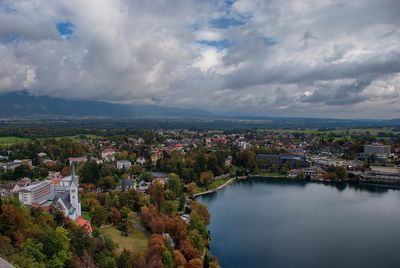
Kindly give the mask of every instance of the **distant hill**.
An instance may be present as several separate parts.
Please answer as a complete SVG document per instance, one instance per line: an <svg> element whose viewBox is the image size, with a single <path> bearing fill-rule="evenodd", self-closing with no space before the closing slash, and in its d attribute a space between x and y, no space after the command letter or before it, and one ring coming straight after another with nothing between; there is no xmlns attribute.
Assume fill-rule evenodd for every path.
<svg viewBox="0 0 400 268"><path fill-rule="evenodd" d="M151 105L133 105L115 104L97 101L68 100L43 96L37 96L31 95L23 91L21 92L16 92L0 94L0 118L40 117L38 118L57 117L97 117L120 118L155 117L188 117L192 118L201 117L211 117L215 115L204 110L181 108L174 108Z"/></svg>

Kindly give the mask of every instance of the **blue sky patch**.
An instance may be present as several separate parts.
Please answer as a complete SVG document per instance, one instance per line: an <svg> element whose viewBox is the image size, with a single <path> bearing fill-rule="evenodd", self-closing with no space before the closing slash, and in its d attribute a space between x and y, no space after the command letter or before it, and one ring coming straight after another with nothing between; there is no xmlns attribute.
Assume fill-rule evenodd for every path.
<svg viewBox="0 0 400 268"><path fill-rule="evenodd" d="M20 43L22 39L21 36L15 33L7 33L3 35L0 35L0 43L16 43L14 44Z"/></svg>
<svg viewBox="0 0 400 268"><path fill-rule="evenodd" d="M68 22L60 22L56 24L57 29L60 35L64 38L68 39L72 37L74 33L75 29L75 27L72 23L67 21Z"/></svg>
<svg viewBox="0 0 400 268"><path fill-rule="evenodd" d="M4 3L1 3L0 1L0 11L2 11L8 14L13 14L17 13L17 10L9 5Z"/></svg>
<svg viewBox="0 0 400 268"><path fill-rule="evenodd" d="M222 18L215 19L210 21L210 25L214 28L223 28L223 29L227 28L240 26L246 24L249 18L245 17L241 18L240 20L235 18L225 17L220 17Z"/></svg>
<svg viewBox="0 0 400 268"><path fill-rule="evenodd" d="M271 37L267 37L262 39L265 45L268 46L272 46L277 44L278 42L275 38Z"/></svg>
<svg viewBox="0 0 400 268"><path fill-rule="evenodd" d="M233 42L226 39L222 39L224 40L219 40L215 41L215 40L212 41L208 40L204 40L198 41L198 43L209 46L215 47L219 49L223 49L231 47L233 44Z"/></svg>

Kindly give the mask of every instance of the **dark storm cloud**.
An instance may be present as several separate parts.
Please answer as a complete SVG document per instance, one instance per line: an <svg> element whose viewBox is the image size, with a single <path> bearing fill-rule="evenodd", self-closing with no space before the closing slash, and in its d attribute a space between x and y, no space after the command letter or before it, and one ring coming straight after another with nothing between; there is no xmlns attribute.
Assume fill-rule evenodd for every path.
<svg viewBox="0 0 400 268"><path fill-rule="evenodd" d="M175 0L171 1L73 0L48 1L4 0L0 2L0 92L27 89L34 94L83 99L93 99L125 103L137 103L192 107L228 112L240 109L259 115L281 114L288 115L308 115L347 116L362 116L357 111L379 117L397 116L400 91L400 6L397 0L335 0L255 0L217 1Z"/></svg>

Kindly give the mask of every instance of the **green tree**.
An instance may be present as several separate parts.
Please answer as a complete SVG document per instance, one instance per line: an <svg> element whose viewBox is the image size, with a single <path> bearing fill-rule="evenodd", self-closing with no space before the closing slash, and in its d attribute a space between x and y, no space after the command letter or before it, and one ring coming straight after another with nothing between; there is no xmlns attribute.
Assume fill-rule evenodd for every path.
<svg viewBox="0 0 400 268"><path fill-rule="evenodd" d="M345 179L347 176L347 172L345 168L340 166L338 167L336 167L334 171L338 178L341 179Z"/></svg>
<svg viewBox="0 0 400 268"><path fill-rule="evenodd" d="M166 201L161 202L160 207L160 211L165 214L168 215L172 215L178 212L178 207L175 201L169 200L168 200Z"/></svg>
<svg viewBox="0 0 400 268"><path fill-rule="evenodd" d="M194 229L189 232L189 240L191 241L195 248L196 248L201 252L203 252L205 246L204 243L204 239L202 235L200 234L198 230Z"/></svg>
<svg viewBox="0 0 400 268"><path fill-rule="evenodd" d="M178 175L174 173L170 173L168 176L168 179L166 188L174 193L175 197L179 196L182 190L182 184L181 180Z"/></svg>
<svg viewBox="0 0 400 268"><path fill-rule="evenodd" d="M30 166L26 164L21 164L21 165L15 168L14 171L14 177L15 179L19 179L22 178L27 177L31 178L33 174L32 170Z"/></svg>
<svg viewBox="0 0 400 268"><path fill-rule="evenodd" d="M82 182L89 183L96 183L100 178L100 173L99 168L96 162L94 161L88 161L83 164L82 173Z"/></svg>
<svg viewBox="0 0 400 268"><path fill-rule="evenodd" d="M204 185L205 185L207 190L208 190L208 186L213 182L214 178L213 173L210 171L205 171L200 174L200 182Z"/></svg>
<svg viewBox="0 0 400 268"><path fill-rule="evenodd" d="M113 176L107 176L102 178L98 181L98 186L104 190L113 189L115 188L117 184Z"/></svg>
<svg viewBox="0 0 400 268"><path fill-rule="evenodd" d="M173 258L171 251L168 250L164 250L163 255L163 262L167 268L172 268L174 267L174 263Z"/></svg>

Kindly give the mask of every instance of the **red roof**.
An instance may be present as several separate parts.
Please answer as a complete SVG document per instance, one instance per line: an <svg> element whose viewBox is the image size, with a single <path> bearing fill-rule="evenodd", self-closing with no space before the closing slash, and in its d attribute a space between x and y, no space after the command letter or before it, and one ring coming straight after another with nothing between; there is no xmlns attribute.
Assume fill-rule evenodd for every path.
<svg viewBox="0 0 400 268"><path fill-rule="evenodd" d="M59 178L54 178L53 180L52 178L52 183L55 185L60 183L61 179Z"/></svg>
<svg viewBox="0 0 400 268"><path fill-rule="evenodd" d="M92 232L92 227L90 221L87 220L81 217L78 217L75 222L81 227L88 233L91 234Z"/></svg>

